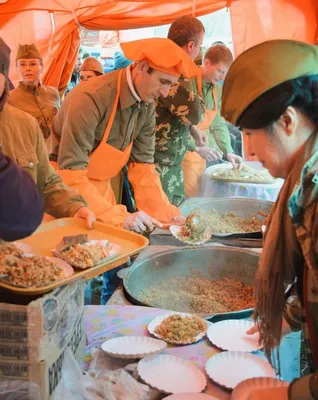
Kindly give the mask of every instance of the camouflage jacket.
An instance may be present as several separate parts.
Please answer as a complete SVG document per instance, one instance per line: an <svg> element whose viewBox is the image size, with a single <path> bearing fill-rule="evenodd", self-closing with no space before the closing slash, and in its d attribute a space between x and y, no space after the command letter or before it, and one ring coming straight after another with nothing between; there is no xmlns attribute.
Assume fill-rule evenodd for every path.
<svg viewBox="0 0 318 400"><path fill-rule="evenodd" d="M172 166L181 165L188 148L190 137L190 125L196 125L201 121L205 108L203 99L195 93L193 79L189 80L182 77L171 88L169 94L166 98L159 98L157 102L156 111L156 126L155 130L156 136L155 158L155 163L168 166Z"/></svg>

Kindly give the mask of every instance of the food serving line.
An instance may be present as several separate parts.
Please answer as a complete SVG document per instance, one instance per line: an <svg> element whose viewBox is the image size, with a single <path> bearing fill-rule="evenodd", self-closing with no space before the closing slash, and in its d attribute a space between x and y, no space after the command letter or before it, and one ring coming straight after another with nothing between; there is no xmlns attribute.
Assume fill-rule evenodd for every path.
<svg viewBox="0 0 318 400"><path fill-rule="evenodd" d="M33 300L34 296L39 297L33 303L25 301L26 306L2 305L0 316L6 323L11 322L4 335L10 336L11 332L25 327L28 338L20 354L17 349L19 337L15 335L9 346L0 348L0 364L2 381L15 382L14 391L31 390L30 380L37 384L43 399L56 399L65 389L69 377L61 364L64 359L70 356L67 349L71 348L77 360L81 360L86 345L83 368L94 373L95 378L103 376L104 398L133 399L125 390L136 391L140 399L162 399L172 393L191 392L191 400L209 398L198 394L202 392L218 399L231 398L230 390L234 389L239 382L248 378L257 378L243 384L233 391L232 398L243 400L255 385L286 384L278 380L272 381L276 374L261 354L256 334L252 338L245 335L246 330L252 323L249 318L253 309L247 308L215 313L207 309L201 314L204 329L187 342L170 343L170 339L162 335L170 318L178 318L181 328L187 320L193 327L194 319L186 314L168 314L169 305L173 304L171 291L171 303L150 302L140 293L151 288L159 282L166 282L198 272L205 280L235 279L245 285L253 285L261 243L261 232L250 232L213 233L211 240L199 247L184 247L177 235L173 237L169 231L156 230L150 236L150 246L146 249L148 241L145 237L96 222L93 231L87 231L84 222L73 219L61 219L44 224L30 237L21 242L39 256L52 256L52 251L62 238L88 234L90 240L106 240L115 245L117 251L93 267L86 269L74 269L72 274L47 285L27 288L16 287L2 279L0 285L5 289ZM124 287L116 291L107 306L88 306L83 309L83 285L79 279L94 277L127 261L130 256L140 253L134 264L128 269L120 272ZM271 207L271 202L239 198L233 199L192 199L184 203L181 212L187 216L198 208L204 213L212 209L221 215L228 211L235 211L239 217L244 218L267 215ZM283 378L289 380L298 375L298 371L284 368L284 363L291 364L291 359L284 356L299 338L295 336L286 339L281 348L284 353L281 369ZM0 394L9 388L0 386ZM133 367L128 377L129 361ZM82 381L86 377L80 376L75 379ZM18 314L22 316L23 323L19 322ZM112 302L124 304L113 306ZM102 383L96 380L93 386ZM16 364L21 365L22 374ZM174 399L190 398L178 396ZM178 295L173 301L178 303ZM258 379L265 376L271 379ZM147 304L153 307L142 307Z"/></svg>

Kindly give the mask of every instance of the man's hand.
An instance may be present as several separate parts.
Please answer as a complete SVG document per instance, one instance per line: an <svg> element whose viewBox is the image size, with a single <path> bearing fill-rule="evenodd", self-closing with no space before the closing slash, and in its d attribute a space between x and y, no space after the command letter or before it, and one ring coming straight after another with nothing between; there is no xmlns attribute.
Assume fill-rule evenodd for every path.
<svg viewBox="0 0 318 400"><path fill-rule="evenodd" d="M86 221L87 226L89 229L93 229L93 224L96 220L95 214L89 209L86 207L82 207L75 213L74 217L77 218L85 219Z"/></svg>
<svg viewBox="0 0 318 400"><path fill-rule="evenodd" d="M135 232L140 233L147 231L149 232L153 231L155 227L157 227L161 228L162 224L158 221L151 217L143 211L139 211L131 214L127 217L124 223L124 229L130 230Z"/></svg>
<svg viewBox="0 0 318 400"><path fill-rule="evenodd" d="M196 146L200 147L205 146L207 141L207 137L205 133L201 129L194 125L193 124L190 128L190 133L193 138L195 141Z"/></svg>
<svg viewBox="0 0 318 400"><path fill-rule="evenodd" d="M243 160L242 159L240 156L236 155L233 153L228 153L227 156L228 161L233 165L233 169L241 168Z"/></svg>
<svg viewBox="0 0 318 400"><path fill-rule="evenodd" d="M195 151L205 160L208 162L211 162L216 161L222 158L222 154L216 150L214 150L208 147L197 147Z"/></svg>

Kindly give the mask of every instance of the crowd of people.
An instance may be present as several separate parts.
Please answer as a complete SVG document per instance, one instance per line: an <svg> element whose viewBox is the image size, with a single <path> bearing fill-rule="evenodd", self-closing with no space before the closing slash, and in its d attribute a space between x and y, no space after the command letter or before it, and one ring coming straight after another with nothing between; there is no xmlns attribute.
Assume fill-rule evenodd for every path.
<svg viewBox="0 0 318 400"><path fill-rule="evenodd" d="M201 22L194 17L182 16L173 21L166 38L143 39L121 44L123 54L116 53L111 71L105 71L103 66L95 57L86 57L80 52L67 91L63 93L42 83L43 58L34 44L20 45L15 58L20 81L16 88L9 91L10 48L0 40L0 181L2 194L0 204L0 237L5 240L15 240L31 234L41 221L45 211L47 218L75 217L85 219L89 228L96 220L141 233L171 224L184 224L178 207L186 197L198 196L201 176L207 166L225 159L239 169L243 159L233 151L229 123L242 128L250 138L250 155L256 155L273 176L284 178L285 183L267 222L263 253L256 281L256 320L268 359L288 328L303 329L310 373L284 389L256 393L255 399L275 398L286 389L291 400L318 398L318 382L316 370L318 363L318 286L317 257L318 135L318 47L293 41L283 40L265 42L246 51L234 61L230 50L222 43L211 44L197 66L205 31ZM122 203L120 194L123 184L123 174L128 184L131 207ZM114 289L113 272L104 276L106 299ZM293 285L287 303L284 289L287 282Z"/></svg>

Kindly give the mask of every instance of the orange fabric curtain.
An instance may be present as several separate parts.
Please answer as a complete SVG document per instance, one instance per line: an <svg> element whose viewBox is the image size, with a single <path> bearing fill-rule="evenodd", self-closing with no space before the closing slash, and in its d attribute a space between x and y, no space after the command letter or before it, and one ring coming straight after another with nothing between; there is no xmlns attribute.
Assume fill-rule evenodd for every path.
<svg viewBox="0 0 318 400"><path fill-rule="evenodd" d="M303 41L309 43L315 43L317 36L318 7L315 0L232 0L230 8L234 50L235 56L237 56L247 49L263 41L274 39L291 39ZM246 160L255 160L256 158L248 155L248 151L249 145L248 140L249 136L243 135L244 155Z"/></svg>
<svg viewBox="0 0 318 400"><path fill-rule="evenodd" d="M44 59L45 71L43 82L48 85L54 86L62 90L66 87L73 70L80 41L79 26L94 30L117 30L139 28L171 23L177 16L185 14L192 14L198 16L210 13L225 7L227 3L226 0L125 0L118 1L114 0L103 1L97 0L40 0L8 0L8 2L0 6L0 21L1 35L12 49L12 59L15 56L17 45L35 42L38 46ZM10 73L14 81L18 79L14 64L12 63ZM38 23L45 26L39 27Z"/></svg>

